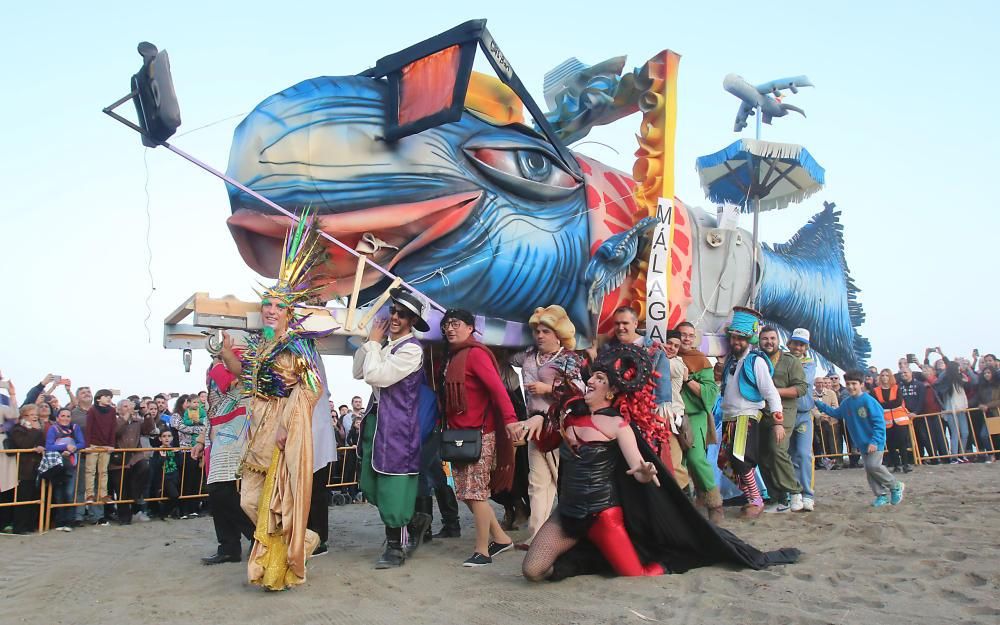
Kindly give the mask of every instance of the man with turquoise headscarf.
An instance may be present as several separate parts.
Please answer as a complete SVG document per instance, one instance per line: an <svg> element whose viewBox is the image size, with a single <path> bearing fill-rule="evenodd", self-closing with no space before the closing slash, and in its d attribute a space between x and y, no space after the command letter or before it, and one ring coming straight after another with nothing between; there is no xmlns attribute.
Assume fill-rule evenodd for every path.
<svg viewBox="0 0 1000 625"><path fill-rule="evenodd" d="M757 518L763 510L763 501L755 480L754 471L757 464L758 442L761 412L767 406L777 424L782 422L783 414L781 399L771 377L773 369L769 359L752 345L756 345L761 315L752 309L737 306L733 311L732 321L727 329L729 337L730 351L724 365L722 383L721 418L723 425L718 464L730 480L737 484L748 500L742 511L742 517Z"/></svg>

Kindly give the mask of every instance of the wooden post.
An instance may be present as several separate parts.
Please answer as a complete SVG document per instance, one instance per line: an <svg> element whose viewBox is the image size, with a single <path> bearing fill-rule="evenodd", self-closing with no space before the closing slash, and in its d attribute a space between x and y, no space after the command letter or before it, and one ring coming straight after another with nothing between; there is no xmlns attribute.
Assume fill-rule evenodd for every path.
<svg viewBox="0 0 1000 625"><path fill-rule="evenodd" d="M350 299L348 305L348 310L345 324L345 328L349 331L354 328L353 323L357 307L359 293L366 262L364 255L359 255Z"/></svg>
<svg viewBox="0 0 1000 625"><path fill-rule="evenodd" d="M398 287L401 283L401 279L397 277L372 305L371 307L362 318L355 329L362 329L367 325L389 298L391 290Z"/></svg>

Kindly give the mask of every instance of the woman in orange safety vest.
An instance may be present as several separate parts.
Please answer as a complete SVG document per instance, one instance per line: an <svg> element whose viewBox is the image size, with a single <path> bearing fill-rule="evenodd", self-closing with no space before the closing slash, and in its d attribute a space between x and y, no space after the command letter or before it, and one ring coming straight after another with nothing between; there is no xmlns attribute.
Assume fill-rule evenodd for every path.
<svg viewBox="0 0 1000 625"><path fill-rule="evenodd" d="M882 369L878 377L878 385L870 392L883 408L886 430L887 459L894 473L902 472L909 473L911 469L908 463L908 449L910 441L910 426L909 411L906 407L897 385L894 375L889 369Z"/></svg>

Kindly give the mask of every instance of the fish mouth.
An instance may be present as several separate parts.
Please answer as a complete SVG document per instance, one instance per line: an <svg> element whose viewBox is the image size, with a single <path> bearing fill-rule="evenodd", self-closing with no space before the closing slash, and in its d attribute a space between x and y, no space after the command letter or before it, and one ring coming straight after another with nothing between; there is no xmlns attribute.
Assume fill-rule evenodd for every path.
<svg viewBox="0 0 1000 625"><path fill-rule="evenodd" d="M372 261L390 270L408 256L452 232L463 223L482 197L483 190L448 195L415 202L380 206L336 214L316 215L317 228L353 250L365 234L369 233L396 249L384 247L369 256ZM285 215L266 214L250 208L237 208L227 222L242 258L251 269L266 277L276 278L280 266L283 243L286 233L293 225L293 220ZM357 265L356 257L330 241L324 241L330 257L322 271L330 295L350 294ZM360 288L370 287L383 278L382 274L370 267L365 267Z"/></svg>

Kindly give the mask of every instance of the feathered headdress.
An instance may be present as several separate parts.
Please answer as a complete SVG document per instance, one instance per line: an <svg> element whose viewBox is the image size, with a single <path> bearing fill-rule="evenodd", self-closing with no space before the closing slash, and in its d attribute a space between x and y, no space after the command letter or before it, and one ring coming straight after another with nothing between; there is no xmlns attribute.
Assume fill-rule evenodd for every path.
<svg viewBox="0 0 1000 625"><path fill-rule="evenodd" d="M327 261L327 253L315 224L315 213L306 208L295 227L286 233L277 284L258 292L263 303L276 299L281 307L291 309L306 302L317 295L322 287L316 285L315 269Z"/></svg>

